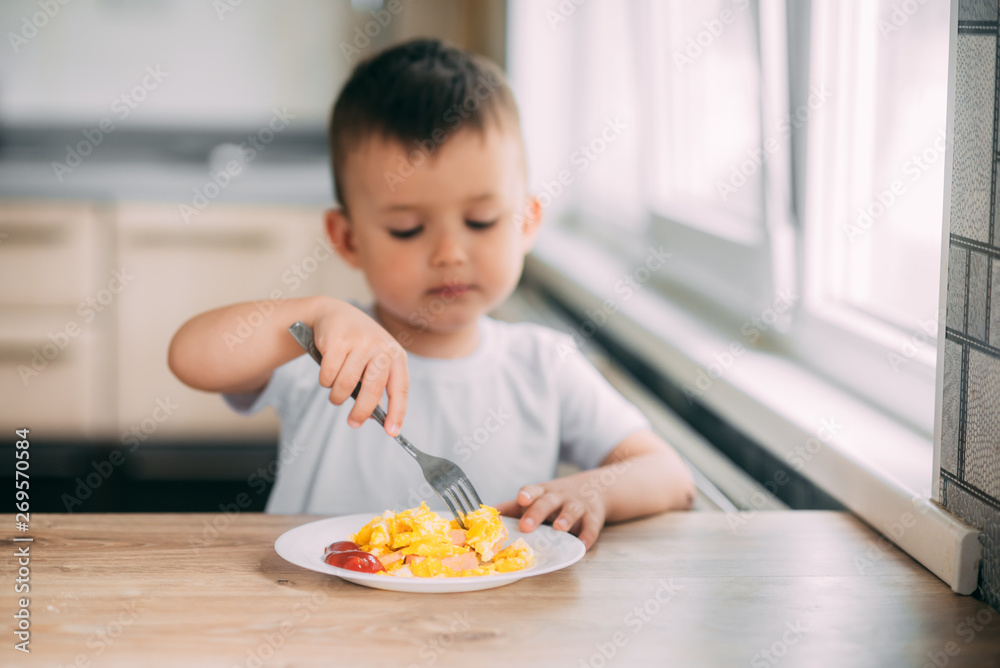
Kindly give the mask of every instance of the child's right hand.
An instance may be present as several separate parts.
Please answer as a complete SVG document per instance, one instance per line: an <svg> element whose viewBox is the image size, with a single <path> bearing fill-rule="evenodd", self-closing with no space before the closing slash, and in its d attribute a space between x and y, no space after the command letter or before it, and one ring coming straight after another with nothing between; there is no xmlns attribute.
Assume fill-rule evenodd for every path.
<svg viewBox="0 0 1000 668"><path fill-rule="evenodd" d="M315 344L323 357L318 380L322 386L331 388L330 401L339 406L350 398L360 379L363 383L348 417L348 423L353 427L359 427L371 414L380 401L384 390L388 392L385 426L386 433L393 437L398 436L406 408L408 389L408 370L405 350L386 330L364 312L350 304L339 300L331 300L331 304L315 316L313 326Z"/></svg>

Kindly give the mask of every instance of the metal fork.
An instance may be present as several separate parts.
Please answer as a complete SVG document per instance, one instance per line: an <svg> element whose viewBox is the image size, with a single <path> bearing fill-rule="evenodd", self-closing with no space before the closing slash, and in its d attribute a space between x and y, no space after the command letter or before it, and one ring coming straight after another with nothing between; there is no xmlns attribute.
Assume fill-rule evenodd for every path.
<svg viewBox="0 0 1000 668"><path fill-rule="evenodd" d="M447 505L461 527L466 530L465 515L479 509L482 502L471 482L459 466L447 459L426 454L414 446L400 434L394 438L419 464L426 480L437 494ZM317 363L321 364L322 356L315 344L313 330L307 325L300 321L293 324L289 329L290 333ZM386 416L382 407L377 404L371 415L383 428ZM361 387L360 380L351 395L356 401Z"/></svg>

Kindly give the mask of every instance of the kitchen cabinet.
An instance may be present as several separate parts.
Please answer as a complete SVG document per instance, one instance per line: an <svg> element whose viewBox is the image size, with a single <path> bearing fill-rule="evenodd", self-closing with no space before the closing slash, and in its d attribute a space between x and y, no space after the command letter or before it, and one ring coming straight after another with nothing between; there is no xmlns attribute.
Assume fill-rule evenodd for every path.
<svg viewBox="0 0 1000 668"><path fill-rule="evenodd" d="M110 300L106 305L97 301L108 299L102 284L104 270L112 263L111 224L103 207L86 202L54 203L16 201L0 204L0 392L4 431L9 433L16 428L31 427L34 437L75 437L92 438L114 429L113 346L116 322Z"/></svg>
<svg viewBox="0 0 1000 668"><path fill-rule="evenodd" d="M186 224L174 204L125 202L110 205L85 202L58 203L5 200L0 203L0 247L0 275L4 276L0 296L0 362L4 370L0 398L10 410L4 410L3 428L30 427L38 437L93 439L122 443L171 441L273 439L277 436L278 419L269 411L249 418L233 413L218 396L189 389L173 377L166 364L169 340L184 321L198 313L233 302L260 300L263 320L270 300L322 293L342 298L368 299L370 294L361 274L345 265L325 241L321 207L212 204ZM65 340L69 343L43 368L22 381L35 350L43 355ZM245 332L233 330L233 346Z"/></svg>
<svg viewBox="0 0 1000 668"><path fill-rule="evenodd" d="M354 297L359 286L324 239L321 210L310 208L243 206L209 207L190 224L183 223L175 208L152 205L122 205L119 211L118 255L122 265L134 276L134 284L122 293L118 351L119 417L121 425L142 440L144 436L161 438L198 436L203 438L270 437L277 435L277 418L269 411L250 417L236 415L218 398L184 387L170 372L165 362L171 337L184 322L195 314L234 302L259 301L258 317L224 334L230 347L238 347L251 328L265 322L272 300L317 294L332 281Z"/></svg>

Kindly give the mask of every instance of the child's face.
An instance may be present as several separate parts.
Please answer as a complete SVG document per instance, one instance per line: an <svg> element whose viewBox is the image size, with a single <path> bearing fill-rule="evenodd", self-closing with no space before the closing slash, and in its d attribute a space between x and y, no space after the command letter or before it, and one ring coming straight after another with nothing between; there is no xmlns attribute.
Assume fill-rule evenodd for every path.
<svg viewBox="0 0 1000 668"><path fill-rule="evenodd" d="M466 327L506 299L515 288L541 219L538 201L527 197L520 144L513 134L492 126L483 132L460 130L411 170L406 153L417 148L375 137L349 155L344 182L350 220L340 211L329 211L327 218L328 233L337 249L348 263L363 270L382 311L397 321L425 331L450 332Z"/></svg>

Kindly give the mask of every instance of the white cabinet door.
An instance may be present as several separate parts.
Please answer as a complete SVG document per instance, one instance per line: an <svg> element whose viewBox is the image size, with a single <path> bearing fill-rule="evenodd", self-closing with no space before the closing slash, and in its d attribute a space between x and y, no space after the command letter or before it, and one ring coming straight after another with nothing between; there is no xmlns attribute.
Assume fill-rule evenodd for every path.
<svg viewBox="0 0 1000 668"><path fill-rule="evenodd" d="M167 365L167 350L172 336L185 321L199 313L234 302L299 297L320 293L322 286L334 283L341 299L365 294L362 277L347 268L324 242L322 212L319 208L243 206L214 204L190 224L184 224L173 205L122 204L118 213L118 250L121 265L134 279L122 295L118 348L119 423L120 437L152 442L180 438L220 440L276 437L278 423L271 409L252 417L238 416L225 405L221 397L188 389L173 376Z"/></svg>
<svg viewBox="0 0 1000 668"><path fill-rule="evenodd" d="M30 428L32 440L96 438L113 431L115 412L113 341L117 308L109 228L106 209L86 202L52 202L6 199L0 202L0 406L0 433L12 435L14 428Z"/></svg>

